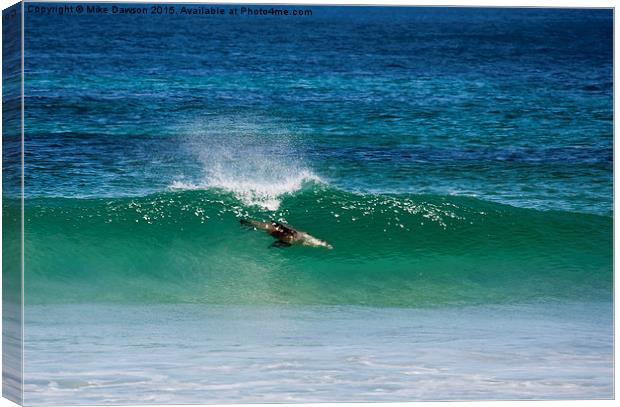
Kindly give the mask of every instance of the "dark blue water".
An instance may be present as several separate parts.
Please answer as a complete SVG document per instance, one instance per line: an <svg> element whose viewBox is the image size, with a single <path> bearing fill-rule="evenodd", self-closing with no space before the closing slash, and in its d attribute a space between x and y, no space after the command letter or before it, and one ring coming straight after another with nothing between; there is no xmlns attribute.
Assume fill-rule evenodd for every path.
<svg viewBox="0 0 620 407"><path fill-rule="evenodd" d="M184 186L238 184L254 175L253 183L241 189L314 177L346 190L378 193L395 192L469 195L496 202L539 209L555 209L611 215L612 208L612 10L355 7L311 7L312 16L303 16L68 15L48 17L26 12L26 194L30 196L136 196L164 190L175 184ZM241 170L237 165L251 157L252 164ZM282 171L280 163L294 163L292 170Z"/></svg>

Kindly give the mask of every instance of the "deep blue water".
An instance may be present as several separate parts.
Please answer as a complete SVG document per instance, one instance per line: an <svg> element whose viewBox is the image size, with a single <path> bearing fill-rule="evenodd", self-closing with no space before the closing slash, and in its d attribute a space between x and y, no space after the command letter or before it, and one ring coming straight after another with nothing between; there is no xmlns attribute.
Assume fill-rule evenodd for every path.
<svg viewBox="0 0 620 407"><path fill-rule="evenodd" d="M135 196L165 190L176 182L185 185L213 185L214 173L239 180L254 174L264 183L280 182L281 169L270 167L271 163L295 163L287 175L294 178L310 173L337 187L352 191L477 196L485 200L538 209L555 209L611 215L612 207L612 10L375 7L312 7L312 16L295 17L243 16L69 15L49 17L26 13L26 194L30 196ZM231 163L266 154L271 157L243 171ZM228 160L215 169L211 152Z"/></svg>

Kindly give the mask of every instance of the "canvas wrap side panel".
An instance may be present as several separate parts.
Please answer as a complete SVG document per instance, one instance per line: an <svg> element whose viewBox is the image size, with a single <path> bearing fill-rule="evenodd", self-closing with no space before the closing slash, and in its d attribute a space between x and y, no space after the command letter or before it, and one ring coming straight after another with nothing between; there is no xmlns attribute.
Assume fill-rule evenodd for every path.
<svg viewBox="0 0 620 407"><path fill-rule="evenodd" d="M2 122L3 126L2 135L2 227L3 237L2 242L3 316L3 330L2 334L3 346L3 377L2 396L22 405L23 397L23 311L23 281L22 277L23 263L23 224L22 219L23 207L22 203L23 193L23 141L22 122L23 114L22 105L23 101L22 92L23 69L22 50L22 21L23 3L20 2L4 10L2 15L3 21L3 54L2 73L3 77L2 106L3 111Z"/></svg>

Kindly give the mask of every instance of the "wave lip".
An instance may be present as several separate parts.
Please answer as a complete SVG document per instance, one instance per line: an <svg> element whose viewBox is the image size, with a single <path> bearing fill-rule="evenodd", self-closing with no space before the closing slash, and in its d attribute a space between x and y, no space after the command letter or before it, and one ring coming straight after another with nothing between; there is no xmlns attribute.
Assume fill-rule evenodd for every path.
<svg viewBox="0 0 620 407"><path fill-rule="evenodd" d="M283 195L292 194L301 190L306 185L312 183L324 184L323 180L309 170L303 170L294 174L287 174L274 180L264 179L260 178L254 179L250 179L221 176L207 182L197 183L178 181L174 181L170 186L170 190L202 190L217 189L232 193L235 197L245 205L250 206L257 206L272 211L278 210L282 201Z"/></svg>

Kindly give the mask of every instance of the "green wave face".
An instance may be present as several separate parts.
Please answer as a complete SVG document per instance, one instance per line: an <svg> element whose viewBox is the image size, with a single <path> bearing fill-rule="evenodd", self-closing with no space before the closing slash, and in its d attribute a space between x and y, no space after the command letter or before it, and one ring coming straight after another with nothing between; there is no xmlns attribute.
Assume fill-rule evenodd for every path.
<svg viewBox="0 0 620 407"><path fill-rule="evenodd" d="M232 194L216 189L160 193L142 198L86 199L45 198L28 199L25 208L26 298L29 303L69 302L175 302L250 304L288 303L293 304L351 304L385 306L421 306L565 300L610 300L612 295L612 217L594 215L524 209L462 197L356 194L311 182L295 193L282 196L275 212L260 206L244 204ZM241 227L239 219L281 220L335 246L333 250L301 246L269 248L274 239L264 232Z"/></svg>

